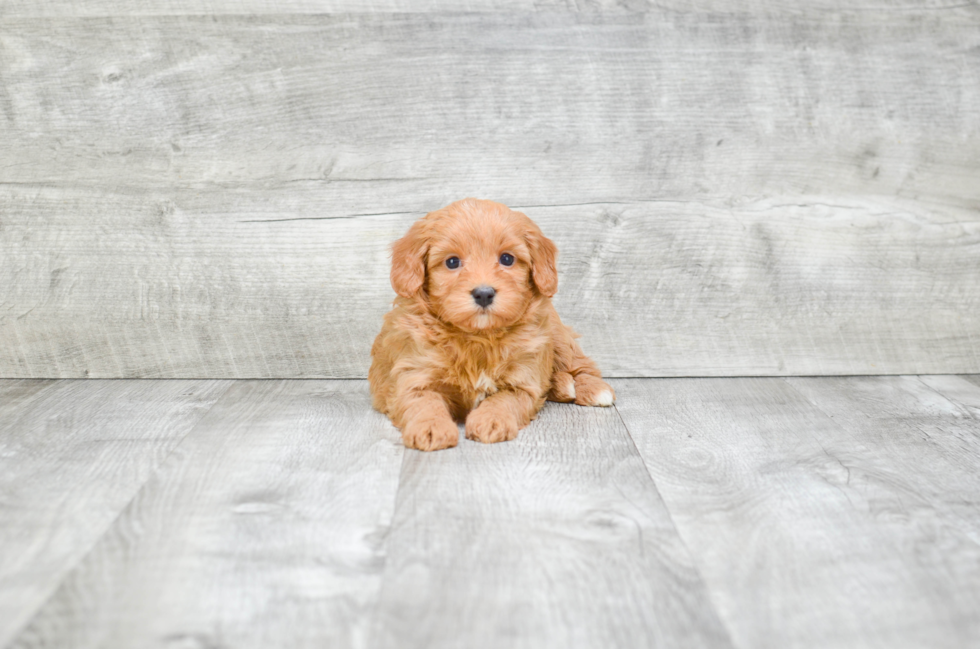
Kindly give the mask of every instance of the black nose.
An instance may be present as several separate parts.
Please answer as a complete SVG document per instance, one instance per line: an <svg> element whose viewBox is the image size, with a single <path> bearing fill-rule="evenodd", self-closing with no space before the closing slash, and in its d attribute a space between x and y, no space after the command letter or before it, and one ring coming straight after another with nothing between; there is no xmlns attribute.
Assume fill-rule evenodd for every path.
<svg viewBox="0 0 980 649"><path fill-rule="evenodd" d="M495 291L492 287L484 286L480 286L472 290L471 293L476 303L482 307L487 307L492 303L495 295Z"/></svg>

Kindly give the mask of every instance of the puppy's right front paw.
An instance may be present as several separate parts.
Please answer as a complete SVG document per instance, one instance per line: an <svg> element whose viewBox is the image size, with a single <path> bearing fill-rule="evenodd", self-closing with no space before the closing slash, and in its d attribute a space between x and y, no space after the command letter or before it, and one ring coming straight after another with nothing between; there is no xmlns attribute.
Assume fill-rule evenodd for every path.
<svg viewBox="0 0 980 649"><path fill-rule="evenodd" d="M513 418L494 410L486 404L471 411L466 418L465 425L465 432L468 439L488 444L513 440L517 437L519 430L517 423Z"/></svg>
<svg viewBox="0 0 980 649"><path fill-rule="evenodd" d="M402 430L403 443L406 447L426 451L434 451L453 447L457 445L459 434L456 424L448 418L444 419L439 418L408 422Z"/></svg>

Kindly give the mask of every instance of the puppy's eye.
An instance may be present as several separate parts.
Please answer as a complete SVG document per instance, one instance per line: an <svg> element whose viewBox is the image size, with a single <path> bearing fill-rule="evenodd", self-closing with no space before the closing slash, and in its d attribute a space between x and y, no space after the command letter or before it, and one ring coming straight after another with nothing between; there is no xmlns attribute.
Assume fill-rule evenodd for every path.
<svg viewBox="0 0 980 649"><path fill-rule="evenodd" d="M447 268L452 269L457 269L460 265L460 261L458 257L449 257L445 262Z"/></svg>
<svg viewBox="0 0 980 649"><path fill-rule="evenodd" d="M514 264L515 258L511 254L507 253L503 253L500 257L499 262L504 266L510 266Z"/></svg>

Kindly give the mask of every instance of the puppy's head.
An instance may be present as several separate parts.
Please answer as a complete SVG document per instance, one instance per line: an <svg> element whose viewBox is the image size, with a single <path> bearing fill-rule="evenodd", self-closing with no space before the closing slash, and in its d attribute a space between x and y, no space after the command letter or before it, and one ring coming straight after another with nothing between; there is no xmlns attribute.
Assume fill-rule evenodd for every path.
<svg viewBox="0 0 980 649"><path fill-rule="evenodd" d="M406 235L394 244L392 254L391 284L401 297L427 296L430 310L441 319L465 330L490 330L514 324L526 310L530 302L539 295L550 297L557 291L556 247L527 216L495 202L466 198L429 214L415 223Z"/></svg>

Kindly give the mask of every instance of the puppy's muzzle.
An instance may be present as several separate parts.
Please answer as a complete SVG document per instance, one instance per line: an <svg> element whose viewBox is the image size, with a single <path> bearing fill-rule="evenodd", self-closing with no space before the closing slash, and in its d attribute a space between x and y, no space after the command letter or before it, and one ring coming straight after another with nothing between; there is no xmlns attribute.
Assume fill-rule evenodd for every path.
<svg viewBox="0 0 980 649"><path fill-rule="evenodd" d="M474 289L473 289L471 293L476 303L481 307L486 308L492 304L495 294L495 289L488 286L480 286Z"/></svg>

